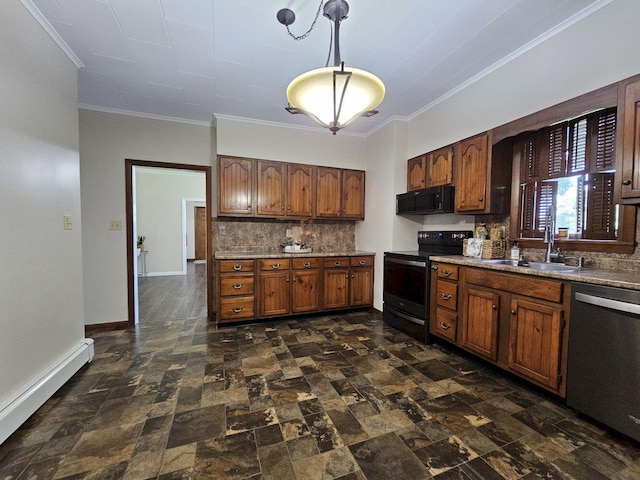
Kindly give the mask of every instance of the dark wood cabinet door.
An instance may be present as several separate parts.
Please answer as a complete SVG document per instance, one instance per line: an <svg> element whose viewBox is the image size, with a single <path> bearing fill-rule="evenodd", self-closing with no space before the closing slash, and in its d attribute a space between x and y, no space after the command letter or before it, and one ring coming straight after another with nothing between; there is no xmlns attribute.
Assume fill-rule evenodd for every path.
<svg viewBox="0 0 640 480"><path fill-rule="evenodd" d="M219 182L219 190L218 213L222 215L247 216L253 214L252 201L252 161L248 159L228 157L220 157L219 162L219 170L218 174Z"/></svg>
<svg viewBox="0 0 640 480"><path fill-rule="evenodd" d="M498 347L498 326L500 306L500 295L489 291L473 288L466 288L464 295L464 307L461 324L461 346L493 361L497 361Z"/></svg>
<svg viewBox="0 0 640 480"><path fill-rule="evenodd" d="M337 218L341 216L341 170L336 168L318 167L317 171L316 188L316 217Z"/></svg>
<svg viewBox="0 0 640 480"><path fill-rule="evenodd" d="M640 203L640 80L626 85L624 91L622 141L617 143L622 145L621 165L617 166L616 180L620 190L620 197L624 203Z"/></svg>
<svg viewBox="0 0 640 480"><path fill-rule="evenodd" d="M257 161L257 215L262 216L285 216L285 175L286 165L282 163L262 161Z"/></svg>
<svg viewBox="0 0 640 480"><path fill-rule="evenodd" d="M342 217L352 219L364 220L365 185L365 171L342 170Z"/></svg>
<svg viewBox="0 0 640 480"><path fill-rule="evenodd" d="M448 146L437 150L428 154L426 166L426 178L427 176L426 187L431 187L451 184L453 180L453 146Z"/></svg>
<svg viewBox="0 0 640 480"><path fill-rule="evenodd" d="M488 135L484 134L460 142L456 159L456 184L455 207L455 212L483 212L487 204L488 158Z"/></svg>
<svg viewBox="0 0 640 480"><path fill-rule="evenodd" d="M317 268L313 270L301 270L293 272L292 299L292 313L299 313L318 311L320 307L320 298L319 294L320 280L320 272Z"/></svg>
<svg viewBox="0 0 640 480"><path fill-rule="evenodd" d="M426 187L426 155L422 155L411 159L407 163L407 191L411 191L423 189Z"/></svg>
<svg viewBox="0 0 640 480"><path fill-rule="evenodd" d="M349 297L348 296L348 282L349 270L341 268L331 268L324 271L324 307L327 309L340 308L344 308L348 306Z"/></svg>
<svg viewBox="0 0 640 480"><path fill-rule="evenodd" d="M287 198L286 215L298 217L311 217L313 212L313 167L309 165L288 165L287 170Z"/></svg>
<svg viewBox="0 0 640 480"><path fill-rule="evenodd" d="M280 271L265 273L261 273L260 278L260 290L261 316L265 316L284 315L290 313L290 274L289 270Z"/></svg>
<svg viewBox="0 0 640 480"><path fill-rule="evenodd" d="M517 299L511 299L511 314L509 340L509 368L518 373L540 384L557 390L560 382L562 324L563 310L533 302Z"/></svg>
<svg viewBox="0 0 640 480"><path fill-rule="evenodd" d="M372 268L354 268L351 270L350 283L350 306L369 306L373 304L373 272Z"/></svg>

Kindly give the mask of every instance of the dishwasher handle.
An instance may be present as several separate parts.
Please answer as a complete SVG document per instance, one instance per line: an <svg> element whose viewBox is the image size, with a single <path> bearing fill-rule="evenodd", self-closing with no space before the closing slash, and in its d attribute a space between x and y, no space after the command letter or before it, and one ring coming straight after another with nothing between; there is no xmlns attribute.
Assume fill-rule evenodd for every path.
<svg viewBox="0 0 640 480"><path fill-rule="evenodd" d="M637 314L640 315L640 305L630 303L592 295L584 294L576 291L575 296L575 300L585 303L627 313Z"/></svg>

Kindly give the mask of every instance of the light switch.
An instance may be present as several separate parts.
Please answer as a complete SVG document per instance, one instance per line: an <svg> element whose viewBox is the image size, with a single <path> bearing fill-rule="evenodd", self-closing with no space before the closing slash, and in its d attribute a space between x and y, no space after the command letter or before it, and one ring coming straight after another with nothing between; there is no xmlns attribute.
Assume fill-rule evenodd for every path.
<svg viewBox="0 0 640 480"><path fill-rule="evenodd" d="M222 236L226 235L226 225L219 225L219 232Z"/></svg>
<svg viewBox="0 0 640 480"><path fill-rule="evenodd" d="M64 215L64 229L67 230L72 230L73 228L73 220L71 215Z"/></svg>
<svg viewBox="0 0 640 480"><path fill-rule="evenodd" d="M116 220L111 220L110 222L109 229L112 230L118 231L122 229L121 222L122 221Z"/></svg>

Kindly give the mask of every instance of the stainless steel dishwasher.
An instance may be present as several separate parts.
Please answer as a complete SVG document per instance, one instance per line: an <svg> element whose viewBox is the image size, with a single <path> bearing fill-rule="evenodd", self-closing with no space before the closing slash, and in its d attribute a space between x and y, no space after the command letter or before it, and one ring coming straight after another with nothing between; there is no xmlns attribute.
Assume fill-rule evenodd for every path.
<svg viewBox="0 0 640 480"><path fill-rule="evenodd" d="M569 335L567 385L567 405L635 439L640 441L640 291L573 282L572 288L571 321Z"/></svg>

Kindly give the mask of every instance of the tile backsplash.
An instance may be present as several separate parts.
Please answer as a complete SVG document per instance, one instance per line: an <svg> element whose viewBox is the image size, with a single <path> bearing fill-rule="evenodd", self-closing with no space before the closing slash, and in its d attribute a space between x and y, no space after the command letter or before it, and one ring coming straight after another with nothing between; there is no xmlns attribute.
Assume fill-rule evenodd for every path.
<svg viewBox="0 0 640 480"><path fill-rule="evenodd" d="M313 246L315 251L320 252L324 251L355 250L355 222L351 221L296 221L243 219L233 218L235 219L214 218L212 226L214 251L244 251L260 249L278 249L288 230L300 227L307 242Z"/></svg>

